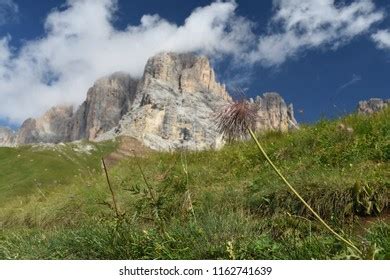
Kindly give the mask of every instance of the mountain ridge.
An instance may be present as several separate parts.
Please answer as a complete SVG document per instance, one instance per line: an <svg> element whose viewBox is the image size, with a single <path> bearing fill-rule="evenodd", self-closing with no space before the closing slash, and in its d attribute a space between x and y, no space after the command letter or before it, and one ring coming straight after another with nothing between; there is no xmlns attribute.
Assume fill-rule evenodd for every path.
<svg viewBox="0 0 390 280"><path fill-rule="evenodd" d="M216 112L233 100L227 91L225 85L219 83L207 57L186 53L163 52L152 57L146 62L144 74L140 79L136 79L123 72L117 72L97 80L92 87L88 90L86 99L78 108L62 105L53 107L42 116L36 119L30 118L24 122L18 132L14 133L6 129L0 130L0 146L11 146L36 143L52 143L69 142L84 139L92 141L99 141L112 139L122 135L133 137L150 148L157 150L173 150L182 148L196 150L218 148L223 145L223 139L216 126L214 117ZM258 119L256 128L258 131L271 130L285 131L296 128L298 125L295 119L292 104L288 105L278 93L266 93L262 97L258 96L251 102L258 106Z"/></svg>

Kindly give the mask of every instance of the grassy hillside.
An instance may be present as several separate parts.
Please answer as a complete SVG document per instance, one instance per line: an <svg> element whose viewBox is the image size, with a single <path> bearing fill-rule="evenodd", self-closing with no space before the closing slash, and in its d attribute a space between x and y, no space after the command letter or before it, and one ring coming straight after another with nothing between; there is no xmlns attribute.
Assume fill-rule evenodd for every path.
<svg viewBox="0 0 390 280"><path fill-rule="evenodd" d="M259 136L267 151L286 176L320 215L338 231L355 242L365 254L358 256L329 234L288 190L261 156L251 141L231 143L219 151L160 153L148 153L147 157L127 158L108 170L120 214L116 215L111 194L100 166L99 158L113 150L116 143L97 144L90 155L76 152L71 144L57 150L39 150L29 147L13 149L0 148L0 259L24 258L149 259L288 259L369 258L390 259L389 195L390 191L390 109L370 117L353 115L336 121L324 120L313 126L308 126L289 134L271 133Z"/></svg>
<svg viewBox="0 0 390 280"><path fill-rule="evenodd" d="M16 198L24 198L31 194L67 185L74 181L78 177L88 176L100 171L100 164L99 160L101 156L115 149L115 142L108 142L97 145L96 144L80 142L76 144L58 145L43 145L25 146L18 148L0 148L0 205Z"/></svg>

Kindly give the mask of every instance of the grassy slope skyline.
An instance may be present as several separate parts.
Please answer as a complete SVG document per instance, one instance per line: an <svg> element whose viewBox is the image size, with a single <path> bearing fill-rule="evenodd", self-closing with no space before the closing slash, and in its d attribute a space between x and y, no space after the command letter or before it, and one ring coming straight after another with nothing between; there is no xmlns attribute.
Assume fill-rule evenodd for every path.
<svg viewBox="0 0 390 280"><path fill-rule="evenodd" d="M217 151L163 153L155 152L139 159L129 157L108 170L123 218L118 221L112 208L112 199L101 168L100 157L115 150L117 143L113 142L94 144L96 150L90 155L77 153L71 143L54 150L35 150L31 147L11 148L0 148L0 250L0 259L63 259L220 259L329 259L357 258L324 230L282 184L250 141L232 143ZM390 109L371 116L347 116L334 121L323 120L312 126L304 126L298 131L285 134L273 132L261 135L260 139L270 155L286 176L323 218L354 241L370 257L390 259L390 229L388 215L390 184L389 164L390 154ZM150 195L140 169L144 172L155 198ZM354 132L344 130L350 126Z"/></svg>

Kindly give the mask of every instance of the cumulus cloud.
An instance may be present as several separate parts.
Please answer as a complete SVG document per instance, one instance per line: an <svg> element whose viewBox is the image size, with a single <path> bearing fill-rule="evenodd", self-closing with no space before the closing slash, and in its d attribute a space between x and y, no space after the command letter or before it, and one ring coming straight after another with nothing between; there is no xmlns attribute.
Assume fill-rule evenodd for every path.
<svg viewBox="0 0 390 280"><path fill-rule="evenodd" d="M26 42L18 52L12 52L10 35L0 41L0 118L8 117L15 122L20 122L28 117L40 115L43 111L56 104L63 103L79 104L84 100L87 90L97 78L118 71L125 71L138 78L142 74L145 63L149 57L161 51L198 52L214 57L221 55L228 55L241 50L252 35L250 22L235 15L236 3L231 1L227 2L216 2L204 7L196 9L188 16L183 25L179 26L155 15L146 15L141 18L139 25L129 26L124 30L116 30L112 23L117 6L115 0L68 0L65 8L50 12L45 22L45 36L36 40Z"/></svg>
<svg viewBox="0 0 390 280"><path fill-rule="evenodd" d="M17 17L17 16L19 9L17 4L12 0L0 0L0 25L3 25L9 22L10 21L14 21Z"/></svg>
<svg viewBox="0 0 390 280"><path fill-rule="evenodd" d="M86 92L96 79L116 71L125 71L136 77L141 75L147 59L160 51L198 52L215 59L231 56L242 65L251 65L256 62L264 66L278 65L305 50L317 47L330 46L334 48L369 30L372 25L383 18L383 14L376 10L371 0L357 0L348 5L336 6L332 0L274 0L274 14L271 19L268 34L261 36L256 35L253 30L254 23L236 13L237 4L234 0L222 2L218 1L196 9L190 14L181 26L155 15L143 15L138 25L130 25L123 30L116 29L113 23L117 6L117 0L67 0L66 5L60 9L51 11L44 23L45 32L42 37L26 42L17 50L12 49L12 39L10 35L0 39L0 117L19 123L28 117L40 115L51 106L62 103L79 105L85 98ZM6 3L11 1L0 0Z"/></svg>
<svg viewBox="0 0 390 280"><path fill-rule="evenodd" d="M275 13L270 22L270 33L259 38L256 50L250 53L249 59L254 62L259 62L265 65L272 66L281 64L289 58L297 55L306 50L321 47L330 47L335 49L361 34L367 32L374 23L382 20L384 16L383 12L377 10L374 4L371 0L357 0L348 5L344 4L336 5L335 0L274 0L274 9Z"/></svg>
<svg viewBox="0 0 390 280"><path fill-rule="evenodd" d="M388 29L384 30L380 30L372 35L372 38L376 44L378 48L382 49L386 49L390 50L390 30Z"/></svg>

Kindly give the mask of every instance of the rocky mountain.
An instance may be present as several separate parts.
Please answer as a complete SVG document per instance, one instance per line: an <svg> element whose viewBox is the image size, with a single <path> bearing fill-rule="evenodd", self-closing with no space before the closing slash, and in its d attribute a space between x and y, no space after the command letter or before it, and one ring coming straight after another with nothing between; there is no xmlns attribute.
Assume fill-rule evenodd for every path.
<svg viewBox="0 0 390 280"><path fill-rule="evenodd" d="M68 142L83 139L93 140L98 136L116 126L121 118L128 110L134 100L137 86L138 80L132 78L127 74L118 72L106 77L99 79L88 91L86 100L75 112L73 106L57 106L50 109L42 116L36 119L30 118L24 121L18 132L14 133L8 129L3 128L0 132L0 146L20 144Z"/></svg>
<svg viewBox="0 0 390 280"><path fill-rule="evenodd" d="M364 114L369 115L382 110L387 107L390 106L390 99L385 100L385 99L376 98L372 98L366 101L361 101L359 102L357 110L359 114Z"/></svg>
<svg viewBox="0 0 390 280"><path fill-rule="evenodd" d="M283 99L279 94L274 92L264 93L262 97L258 95L255 100L251 99L250 102L256 104L258 109L257 114L256 131L274 130L284 132L298 127L297 121L295 120L293 106L293 104L287 105Z"/></svg>
<svg viewBox="0 0 390 280"><path fill-rule="evenodd" d="M83 139L94 140L101 134L109 130L118 125L119 121L126 112L128 112L136 96L138 80L131 77L127 74L119 72L106 77L102 78L95 82L94 86L88 90L86 101L81 105L75 113L73 123L72 125L71 140L76 140Z"/></svg>
<svg viewBox="0 0 390 280"><path fill-rule="evenodd" d="M215 120L216 112L233 100L223 85L217 82L214 71L206 57L191 54L161 53L149 59L145 67L144 73L141 79L135 79L124 73L116 73L98 80L88 91L86 101L75 110L69 106L59 106L51 109L39 118L26 120L17 133L4 129L0 130L0 145L8 145L38 143L51 143L66 142L83 139L98 141L109 139L122 135L129 136L138 140L145 145L153 149L160 150L188 149L195 150L217 148L223 144L222 137L217 130ZM293 111L292 105L287 106L283 99L276 93L267 93L250 101L257 105L258 111L257 130L275 130L286 131L297 126Z"/></svg>
<svg viewBox="0 0 390 280"><path fill-rule="evenodd" d="M123 117L118 126L109 133L101 137L101 139L111 138L118 135L124 135L134 137L149 147L159 150L172 150L181 148L190 149L199 149L214 148L220 146L222 140L213 121L213 115L219 108L227 103L231 98L226 91L224 86L216 82L214 73L207 58L194 56L189 54L162 53L148 60L144 74L138 86L136 99L130 111Z"/></svg>
<svg viewBox="0 0 390 280"><path fill-rule="evenodd" d="M71 135L73 116L73 106L58 106L52 108L45 113L42 117L36 119L30 118L23 122L21 127L15 136L15 140L17 144L27 144L38 143L42 142L45 143L52 143L67 142L71 140L70 135Z"/></svg>
<svg viewBox="0 0 390 280"><path fill-rule="evenodd" d="M6 147L11 147L15 145L15 134L11 129L3 127L0 127L0 148L1 146Z"/></svg>

